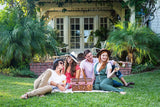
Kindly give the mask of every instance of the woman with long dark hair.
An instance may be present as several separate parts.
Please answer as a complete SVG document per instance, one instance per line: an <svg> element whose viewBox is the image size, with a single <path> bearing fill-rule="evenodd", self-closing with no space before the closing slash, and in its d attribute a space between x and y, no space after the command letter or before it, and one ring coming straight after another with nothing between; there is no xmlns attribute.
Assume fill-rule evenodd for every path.
<svg viewBox="0 0 160 107"><path fill-rule="evenodd" d="M66 76L66 83L70 84L72 78L78 78L80 73L80 68L78 64L77 65L78 62L76 57L78 56L74 53L76 52L71 52L73 53L70 53L67 57L65 61L65 66L64 73ZM72 86L68 87L71 88L71 87Z"/></svg>

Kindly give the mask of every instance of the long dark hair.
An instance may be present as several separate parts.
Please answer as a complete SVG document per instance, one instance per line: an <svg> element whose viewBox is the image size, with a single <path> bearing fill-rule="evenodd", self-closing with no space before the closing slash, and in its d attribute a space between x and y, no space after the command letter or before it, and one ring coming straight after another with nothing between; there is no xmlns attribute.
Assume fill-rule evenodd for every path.
<svg viewBox="0 0 160 107"><path fill-rule="evenodd" d="M74 76L75 71L76 73L76 68L77 64L72 58L73 61L71 65L71 76ZM67 62L68 56L65 61L65 64L64 75L67 71L67 69L69 65L68 60Z"/></svg>

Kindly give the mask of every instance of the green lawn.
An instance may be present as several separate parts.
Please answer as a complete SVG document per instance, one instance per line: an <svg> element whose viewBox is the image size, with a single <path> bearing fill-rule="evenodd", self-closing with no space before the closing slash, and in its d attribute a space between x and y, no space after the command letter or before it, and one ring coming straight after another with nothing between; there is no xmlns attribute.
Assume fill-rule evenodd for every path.
<svg viewBox="0 0 160 107"><path fill-rule="evenodd" d="M45 107L51 106L50 107L58 106L57 107L69 106L67 107L74 106L78 106L82 107L87 106L93 106L97 107L100 106L105 107L103 106L125 107L129 107L127 106L134 107L160 107L160 70L157 70L153 72L149 72L123 77L128 81L132 81L136 83L136 84L132 90L132 88L128 88L122 87L128 93L125 95L119 95L121 94L111 92L107 93L67 93L69 94L59 93L49 94L44 97L34 97L27 99L20 99L21 95L28 91L28 89L33 89L33 81L36 79L30 78L9 77L0 74L0 107L15 107L19 106L20 107L24 106L31 107L36 107L40 106Z"/></svg>

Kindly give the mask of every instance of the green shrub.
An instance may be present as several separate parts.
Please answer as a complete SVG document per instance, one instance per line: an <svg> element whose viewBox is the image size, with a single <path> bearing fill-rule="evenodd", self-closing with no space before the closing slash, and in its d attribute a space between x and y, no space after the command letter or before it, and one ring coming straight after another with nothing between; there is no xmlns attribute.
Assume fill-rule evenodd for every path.
<svg viewBox="0 0 160 107"><path fill-rule="evenodd" d="M21 69L23 70L16 69L16 70L12 72L13 76L27 77L31 77L34 78L38 76L34 74L36 73L30 71L29 69Z"/></svg>
<svg viewBox="0 0 160 107"><path fill-rule="evenodd" d="M0 73L7 75L13 75L11 74L15 69L11 67L7 68L2 68L0 69Z"/></svg>
<svg viewBox="0 0 160 107"><path fill-rule="evenodd" d="M146 64L138 64L140 65L137 64L133 66L132 67L132 73L138 73L152 70L152 69L156 67L154 65L149 63L144 63Z"/></svg>
<svg viewBox="0 0 160 107"><path fill-rule="evenodd" d="M16 69L12 67L8 67L10 68L2 68L0 69L0 73L5 74L3 75L13 76L18 77L16 76L25 77L30 77L34 78L38 76L34 74L36 73L30 71L30 70L26 68L22 69Z"/></svg>

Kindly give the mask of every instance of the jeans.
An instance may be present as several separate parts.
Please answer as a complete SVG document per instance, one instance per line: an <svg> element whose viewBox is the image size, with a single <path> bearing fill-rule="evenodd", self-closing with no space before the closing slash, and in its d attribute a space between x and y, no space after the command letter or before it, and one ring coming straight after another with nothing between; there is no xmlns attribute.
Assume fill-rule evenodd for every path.
<svg viewBox="0 0 160 107"><path fill-rule="evenodd" d="M115 80L113 80L113 85L114 87L118 87L123 86L123 84Z"/></svg>
<svg viewBox="0 0 160 107"><path fill-rule="evenodd" d="M120 79L123 75L120 71L121 70L117 70L119 71L114 74ZM112 65L112 72L114 70L115 66L116 65Z"/></svg>

